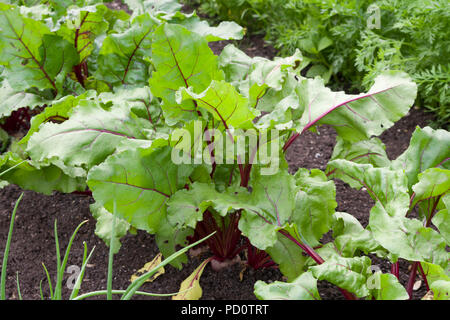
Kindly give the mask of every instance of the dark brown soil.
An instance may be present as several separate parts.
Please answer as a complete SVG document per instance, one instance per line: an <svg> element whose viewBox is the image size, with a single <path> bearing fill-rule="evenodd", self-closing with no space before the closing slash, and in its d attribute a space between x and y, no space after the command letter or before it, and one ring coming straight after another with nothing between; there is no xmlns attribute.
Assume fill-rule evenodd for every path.
<svg viewBox="0 0 450 320"><path fill-rule="evenodd" d="M62 252L65 248L73 231L81 221L88 220L81 228L73 244L68 264L80 266L83 254L83 242L87 243L89 251L95 247L80 293L106 289L107 270L109 249L94 233L96 221L92 218L89 208L92 198L83 195L55 193L49 197L30 191L25 191L17 213L8 264L6 292L9 299L17 299L16 272L19 276L21 293L24 299L40 299L39 287L41 280L45 298L49 293L42 263L46 266L54 282L56 275L55 245L53 231L55 218L57 222L59 238ZM268 282L282 280L282 274L276 269L267 269L259 270L245 269L242 280L239 278L244 266L237 264L221 272L214 272L208 264L200 280L204 300L254 300L253 285L258 279ZM113 285L114 289L125 289L130 283L130 277L147 262L153 259L158 252L153 236L140 231L135 235L128 235L123 238L121 250L114 257L114 268ZM291 172L295 172L299 167L324 169L331 155L335 142L335 132L330 127L320 127L320 135L307 132L290 147L287 156ZM405 150L409 143L410 136L417 125L422 127L428 124L430 116L417 109L413 108L409 114L380 137L387 146L387 153L391 159L395 158ZM354 190L340 181L336 181L338 210L347 212L353 215L365 226L368 221L368 215L373 203L367 193ZM189 263L181 270L166 266L166 272L153 282L145 284L140 290L156 293L169 293L178 291L181 283L208 255L198 257L190 257ZM0 260L2 260L8 232L10 218L15 203L22 191L18 186L11 185L0 190ZM264 45L262 38L246 39L246 52L252 56L258 55L271 58L276 54L274 49ZM329 300L343 299L341 293L332 285L321 281L318 286L322 299ZM401 283L406 284L408 277L408 263L401 260L400 267ZM223 41L211 45L217 54L229 42ZM66 280L71 274L66 273L64 278L63 297L67 299L70 292L66 287ZM423 285L414 295L415 300L421 298L426 292ZM374 264L379 263L383 271L389 270L389 264L374 259Z"/></svg>

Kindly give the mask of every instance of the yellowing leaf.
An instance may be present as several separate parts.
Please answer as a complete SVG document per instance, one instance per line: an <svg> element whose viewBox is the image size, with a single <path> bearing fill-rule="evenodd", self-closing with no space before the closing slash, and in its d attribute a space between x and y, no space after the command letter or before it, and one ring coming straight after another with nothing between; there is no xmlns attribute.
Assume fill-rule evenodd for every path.
<svg viewBox="0 0 450 320"><path fill-rule="evenodd" d="M434 300L434 293L430 290L429 290L422 299L423 300Z"/></svg>
<svg viewBox="0 0 450 320"><path fill-rule="evenodd" d="M206 266L213 258L208 258L199 265L189 277L184 280L181 284L180 289L178 294L172 297L173 300L199 300L202 295L202 290L199 283L200 278L203 271Z"/></svg>
<svg viewBox="0 0 450 320"><path fill-rule="evenodd" d="M135 281L138 277L145 273L150 271L153 268L160 264L162 260L162 254L158 253L154 259L146 264L134 274L132 275L130 280L131 282ZM158 269L158 270L152 277L145 281L148 282L152 282L160 275L165 273L165 269L162 267Z"/></svg>

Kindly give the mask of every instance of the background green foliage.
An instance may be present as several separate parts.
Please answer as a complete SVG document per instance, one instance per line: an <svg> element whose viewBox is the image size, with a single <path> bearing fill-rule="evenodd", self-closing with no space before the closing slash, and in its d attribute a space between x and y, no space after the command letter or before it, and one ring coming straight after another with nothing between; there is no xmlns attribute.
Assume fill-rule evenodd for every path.
<svg viewBox="0 0 450 320"><path fill-rule="evenodd" d="M303 72L309 77L322 76L331 88L349 91L359 91L369 88L378 74L385 70L403 70L410 74L419 86L419 93L416 104L436 114L436 125L447 129L450 122L450 98L448 89L450 62L450 1L418 0L353 0L347 1L325 0L186 0L184 2L199 8L199 11L220 19L234 20L246 28L252 34L265 34L265 39L278 50L280 55L291 55L298 47L310 64ZM375 13L368 8L375 5L380 9L380 28L368 28L367 20Z"/></svg>

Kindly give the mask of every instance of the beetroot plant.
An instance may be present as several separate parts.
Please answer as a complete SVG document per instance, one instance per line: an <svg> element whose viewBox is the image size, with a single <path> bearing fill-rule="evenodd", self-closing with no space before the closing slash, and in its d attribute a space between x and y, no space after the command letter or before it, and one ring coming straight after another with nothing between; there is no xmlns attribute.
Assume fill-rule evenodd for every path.
<svg viewBox="0 0 450 320"><path fill-rule="evenodd" d="M167 6L152 6L153 1L132 1L133 16L111 11L101 4L50 11L46 20L26 17L19 7L1 4L0 20L4 79L15 90L52 93L42 112L32 118L29 131L19 142L23 154L8 152L0 160L3 169L18 165L1 178L22 187L48 193L56 190L66 192L89 190L96 202L90 207L98 222L97 234L110 243L111 212L116 211L114 240L119 251L120 237L135 228L154 234L160 251L167 257L194 240L216 231L206 242L213 254L194 271L196 280L210 261L227 262L246 249L249 262L257 267L278 266L289 282L255 283L255 293L258 298L320 299L316 280L325 280L337 286L347 299L404 299L410 297L412 286L403 287L398 280L398 259L412 261L411 280L413 284L418 271L423 274L436 299L448 296L448 207L450 135L446 130L417 129L406 152L397 159L390 161L378 136L409 112L416 96L416 86L405 73L390 71L378 76L368 92L357 94L330 91L320 78L306 78L300 75L301 53L273 59L250 57L230 43L216 56L207 44L212 41L242 38L242 28L230 22L211 27L196 16L179 12L173 1L163 1ZM294 175L289 172L285 154L306 131L320 132L320 125L332 126L337 134L337 143L326 171L300 168ZM350 214L336 211L334 179L340 179L356 188L365 188L375 202L366 229ZM371 254L393 263L392 272L372 274ZM170 263L179 269L187 260L187 256L181 255ZM323 243L323 236L331 231L333 242Z"/></svg>

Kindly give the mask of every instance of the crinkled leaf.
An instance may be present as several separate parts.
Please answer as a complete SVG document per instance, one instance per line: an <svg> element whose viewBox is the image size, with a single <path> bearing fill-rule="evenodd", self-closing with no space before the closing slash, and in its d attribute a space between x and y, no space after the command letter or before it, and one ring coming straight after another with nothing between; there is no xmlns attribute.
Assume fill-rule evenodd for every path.
<svg viewBox="0 0 450 320"><path fill-rule="evenodd" d="M248 72L248 76L243 82L242 80L239 89L244 95L248 96L252 107L259 108L259 102L270 89L273 91L280 91L283 87L284 82L288 76L288 71L298 66L302 58L300 53L298 50L291 56L283 58L277 57L273 60L257 57L253 58L253 62Z"/></svg>
<svg viewBox="0 0 450 320"><path fill-rule="evenodd" d="M154 99L149 87L145 86L146 87L132 88L127 88L119 87L114 93L108 92L101 93L98 97L99 101L104 103L123 104L128 104L132 112L138 116L149 121L155 131L163 128L164 124L161 118L162 113L158 100Z"/></svg>
<svg viewBox="0 0 450 320"><path fill-rule="evenodd" d="M268 284L260 280L255 283L254 292L257 298L261 300L319 300L321 299L317 289L317 280L312 276L310 272L306 272L301 275L291 282L286 283L278 281Z"/></svg>
<svg viewBox="0 0 450 320"><path fill-rule="evenodd" d="M23 145L26 145L32 135L39 130L39 128L43 123L52 122L57 123L61 123L67 120L71 116L72 112L79 102L81 100L93 97L96 93L92 91L88 91L80 96L75 97L70 95L64 97L59 100L52 102L51 106L47 106L43 111L35 116L31 119L30 128L28 131L26 136L21 139L19 143Z"/></svg>
<svg viewBox="0 0 450 320"><path fill-rule="evenodd" d="M336 193L336 189L333 181L329 181L324 173L318 169L309 170L301 168L296 173L294 177L299 188L295 199L296 203L292 220L295 222L299 232L310 247L319 245L319 241L323 235L329 231L332 223L334 213L337 203L335 199Z"/></svg>
<svg viewBox="0 0 450 320"><path fill-rule="evenodd" d="M298 82L293 74L287 74L281 90L276 90L272 88L268 88L263 95L256 96L256 100L254 104L262 113L261 118L260 116L254 125L259 129L267 129L274 128L278 130L288 129L293 126L293 114L300 111L300 100L295 89L298 84Z"/></svg>
<svg viewBox="0 0 450 320"><path fill-rule="evenodd" d="M367 287L367 276L371 274L366 271L370 268L371 262L368 257L356 257L350 258L334 257L321 264L310 268L313 276L319 280L325 280L341 288L353 293L358 297L364 297L369 295L369 290Z"/></svg>
<svg viewBox="0 0 450 320"><path fill-rule="evenodd" d="M367 254L373 253L383 257L387 255L385 251L374 238L371 232L363 227L355 217L345 212L337 212L334 214L333 233L333 244L341 256L346 257L352 257L360 251L361 251Z"/></svg>
<svg viewBox="0 0 450 320"><path fill-rule="evenodd" d="M222 51L219 58L219 65L225 73L227 81L235 86L242 95L248 98L250 107L268 113L264 115L258 120L257 127L262 128L276 127L281 130L284 127L292 127L291 116L288 109L296 109L300 106L298 101L299 99L295 90L298 84L294 74L289 72L298 67L302 59L301 52L297 51L291 56L282 58L278 57L272 60L260 57L251 58L243 52L232 45L227 45Z"/></svg>
<svg viewBox="0 0 450 320"><path fill-rule="evenodd" d="M124 3L128 5L129 9L138 14L141 14L147 12L151 12L155 15L160 14L169 14L177 12L183 6L176 0L124 0Z"/></svg>
<svg viewBox="0 0 450 320"><path fill-rule="evenodd" d="M239 224L239 228L250 240L253 245L263 250L270 246L274 246L277 241L277 231L284 228L289 221L295 204L294 196L296 189L294 178L285 171L281 171L273 176L261 176L251 181L252 189L251 194L243 188L231 188L223 192L216 191L213 184L197 183L192 184L190 190L180 190L168 201L169 209L169 222L195 227L196 222L202 220L202 214L207 208L211 207L223 216L232 211L244 209Z"/></svg>
<svg viewBox="0 0 450 320"><path fill-rule="evenodd" d="M252 190L249 204L242 213L239 223L239 228L244 235L248 237L253 245L262 250L272 246L277 242L277 231L283 229L286 224L290 222L295 206L295 195L298 188L295 184L295 179L287 171L281 170L272 176L262 175L255 177L251 181Z"/></svg>
<svg viewBox="0 0 450 320"><path fill-rule="evenodd" d="M2 118L10 116L12 112L24 107L28 107L32 109L37 106L41 106L48 103L49 101L42 97L38 95L31 93L26 92L22 90L16 90L11 87L6 79L4 79L1 84L0 91L0 118Z"/></svg>
<svg viewBox="0 0 450 320"><path fill-rule="evenodd" d="M218 58L218 63L220 67L225 73L225 80L230 83L238 87L241 81L248 75L253 62L253 59L244 52L232 44L228 44L221 52Z"/></svg>
<svg viewBox="0 0 450 320"><path fill-rule="evenodd" d="M371 210L369 220L369 227L375 240L392 254L411 261L423 261L436 262L437 264L446 263L447 255L445 251L445 240L433 229L424 227L420 220L405 218L409 208L408 182L404 172L400 170L393 170L389 168L375 168L370 164L359 164L345 160L334 160L330 164L339 169L356 182L357 186L363 185L376 203Z"/></svg>
<svg viewBox="0 0 450 320"><path fill-rule="evenodd" d="M107 246L109 246L111 242L111 234L113 223L114 215L107 210L102 206L96 203L90 205L90 210L93 216L97 221L96 226L95 233L98 237L104 241ZM120 250L121 245L120 238L126 235L130 228L130 224L126 221L122 219L116 217L113 242L114 254Z"/></svg>
<svg viewBox="0 0 450 320"><path fill-rule="evenodd" d="M61 169L54 165L39 163L29 160L23 161L25 160L12 153L10 152L3 154L0 158L0 173L15 166L15 168L2 175L1 179L17 185L23 189L36 191L44 194L51 195L53 191L59 191L69 193L77 190L80 191L85 190L86 186L84 179L77 178L73 178L65 174Z"/></svg>
<svg viewBox="0 0 450 320"><path fill-rule="evenodd" d="M52 161L57 160L63 162L65 166L82 168L86 170L101 162L109 155L113 153L118 145L124 140L147 139L143 129L152 127L149 122L139 118L131 111L128 104L119 104L104 108L97 100L81 100L69 119L60 124L54 123L46 123L40 126L40 130L32 135L28 143L27 151L33 160L40 161Z"/></svg>
<svg viewBox="0 0 450 320"><path fill-rule="evenodd" d="M385 149L385 146L380 139L374 137L368 140L363 140L356 142L349 142L337 136L335 146L330 161L337 159L343 159L358 163L372 164L373 167L386 167L390 165L390 161L387 156ZM337 178L347 183L355 185L355 181L330 164L328 164L326 171L328 178Z"/></svg>
<svg viewBox="0 0 450 320"><path fill-rule="evenodd" d="M195 182L189 186L189 190L178 190L168 201L168 219L173 225L186 226L193 228L195 228L197 221L201 221L203 218L203 214L209 207L213 207L218 213L224 216L229 212L236 210L243 204L247 196L245 188L235 189L229 189L224 192L217 192L213 183L203 183Z"/></svg>
<svg viewBox="0 0 450 320"><path fill-rule="evenodd" d="M342 159L338 159L329 162L329 166L339 170L347 177L346 181L354 188L364 187L375 202L376 201L382 203L387 209L390 214L404 216L409 206L409 198L407 183L407 179L404 173L398 170L392 170L388 168L375 168L370 164L362 164Z"/></svg>

